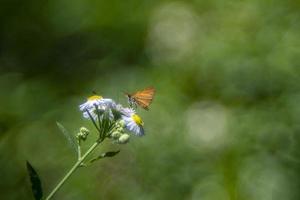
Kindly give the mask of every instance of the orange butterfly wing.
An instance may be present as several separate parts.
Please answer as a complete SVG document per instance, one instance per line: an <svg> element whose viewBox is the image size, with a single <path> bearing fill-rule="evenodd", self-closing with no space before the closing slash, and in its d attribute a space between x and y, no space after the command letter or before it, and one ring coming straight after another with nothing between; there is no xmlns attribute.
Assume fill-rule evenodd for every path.
<svg viewBox="0 0 300 200"><path fill-rule="evenodd" d="M131 95L131 96L135 101L135 102L143 108L147 110L148 110L148 108L152 101L155 93L155 89L152 87L148 87L150 88L147 88L141 91L137 91L137 92Z"/></svg>

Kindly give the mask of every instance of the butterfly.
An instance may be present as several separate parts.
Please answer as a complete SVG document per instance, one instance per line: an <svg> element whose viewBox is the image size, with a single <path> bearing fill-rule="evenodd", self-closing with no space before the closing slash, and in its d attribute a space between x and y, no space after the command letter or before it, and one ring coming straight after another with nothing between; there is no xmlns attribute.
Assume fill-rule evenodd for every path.
<svg viewBox="0 0 300 200"><path fill-rule="evenodd" d="M153 87L149 87L139 91L138 91L132 94L126 93L125 92L126 97L127 95L128 101L131 107L135 106L136 107L138 105L146 110L149 110L149 106L151 103L153 99L155 93L155 89Z"/></svg>

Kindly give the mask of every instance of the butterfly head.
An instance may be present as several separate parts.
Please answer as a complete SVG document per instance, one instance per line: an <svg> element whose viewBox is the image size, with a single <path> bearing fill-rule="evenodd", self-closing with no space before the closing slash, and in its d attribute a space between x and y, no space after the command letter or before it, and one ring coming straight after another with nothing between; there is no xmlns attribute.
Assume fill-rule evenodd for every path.
<svg viewBox="0 0 300 200"><path fill-rule="evenodd" d="M132 99L132 95L126 92L124 92L124 94L127 98L129 106L134 109L138 108L137 107L137 105L134 99L133 97Z"/></svg>

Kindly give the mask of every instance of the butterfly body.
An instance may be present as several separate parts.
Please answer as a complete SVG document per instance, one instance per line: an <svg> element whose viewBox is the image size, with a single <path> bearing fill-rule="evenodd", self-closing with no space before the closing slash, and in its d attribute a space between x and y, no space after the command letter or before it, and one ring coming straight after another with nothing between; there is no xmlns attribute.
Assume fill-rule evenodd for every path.
<svg viewBox="0 0 300 200"><path fill-rule="evenodd" d="M132 94L126 93L125 92L126 97L127 95L128 101L131 107L135 107L136 109L137 105L138 105L146 110L149 110L149 106L152 102L155 93L155 89L153 87L149 87L139 91L138 91Z"/></svg>

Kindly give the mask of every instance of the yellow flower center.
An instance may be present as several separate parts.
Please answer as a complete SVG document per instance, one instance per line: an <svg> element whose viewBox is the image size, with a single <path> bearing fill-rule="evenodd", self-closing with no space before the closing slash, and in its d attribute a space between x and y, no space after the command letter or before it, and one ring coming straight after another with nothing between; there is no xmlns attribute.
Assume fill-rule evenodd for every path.
<svg viewBox="0 0 300 200"><path fill-rule="evenodd" d="M103 97L98 95L94 95L87 98L88 101L99 100L103 98Z"/></svg>
<svg viewBox="0 0 300 200"><path fill-rule="evenodd" d="M141 126L145 125L144 124L144 122L142 120L137 114L133 114L132 117L132 118L135 122L137 124Z"/></svg>

